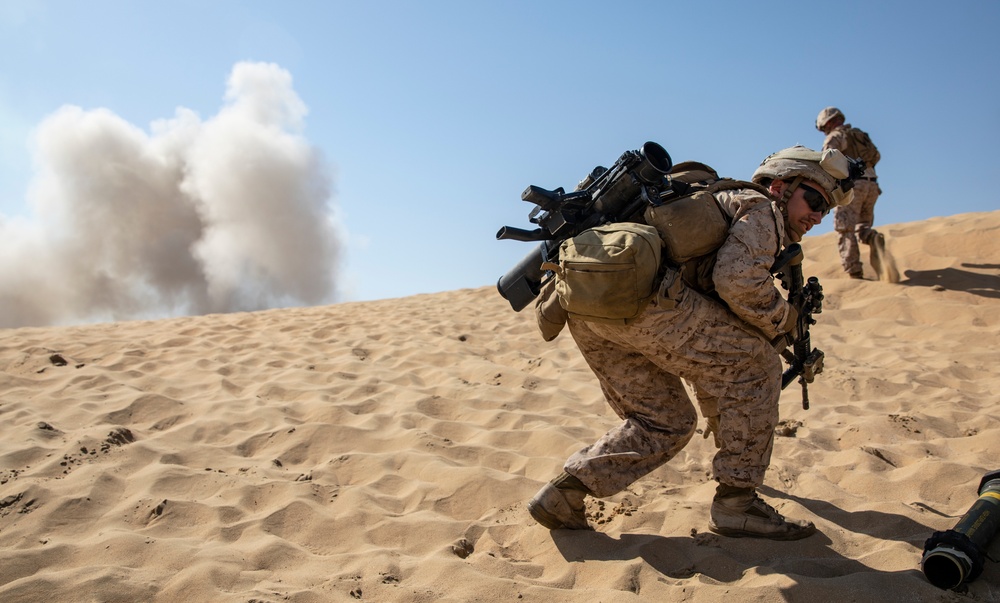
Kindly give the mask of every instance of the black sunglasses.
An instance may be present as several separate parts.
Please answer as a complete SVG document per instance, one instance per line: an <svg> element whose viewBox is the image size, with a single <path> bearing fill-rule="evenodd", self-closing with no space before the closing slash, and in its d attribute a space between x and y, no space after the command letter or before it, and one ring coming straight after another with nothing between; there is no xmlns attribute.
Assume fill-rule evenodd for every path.
<svg viewBox="0 0 1000 603"><path fill-rule="evenodd" d="M800 183L798 188L803 189L803 196L810 209L815 212L820 212L825 216L831 209L828 203L821 192L810 186Z"/></svg>

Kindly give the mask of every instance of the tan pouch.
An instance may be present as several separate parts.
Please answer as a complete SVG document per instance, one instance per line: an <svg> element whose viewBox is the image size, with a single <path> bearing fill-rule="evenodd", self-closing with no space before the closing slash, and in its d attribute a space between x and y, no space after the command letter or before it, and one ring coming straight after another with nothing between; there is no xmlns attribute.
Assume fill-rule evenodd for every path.
<svg viewBox="0 0 1000 603"><path fill-rule="evenodd" d="M546 263L543 268L556 272L555 289L560 303L569 315L579 319L623 325L629 320L639 316L656 293L661 257L662 242L655 228L643 224L624 222L595 227L563 242L560 247L558 264Z"/></svg>
<svg viewBox="0 0 1000 603"><path fill-rule="evenodd" d="M726 239L730 225L729 221L711 193L705 189L657 206L651 206L646 209L644 217L647 224L654 227L662 238L666 248L665 253L668 259L677 265L682 264L693 258L705 255L717 249Z"/></svg>

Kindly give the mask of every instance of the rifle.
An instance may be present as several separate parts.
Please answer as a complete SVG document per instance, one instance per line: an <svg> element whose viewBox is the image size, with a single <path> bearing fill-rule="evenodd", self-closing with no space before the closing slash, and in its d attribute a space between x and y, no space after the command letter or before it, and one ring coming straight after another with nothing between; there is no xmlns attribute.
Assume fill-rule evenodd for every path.
<svg viewBox="0 0 1000 603"><path fill-rule="evenodd" d="M785 389L797 376L802 388L802 409L809 409L808 386L823 369L824 352L811 346L809 327L817 322L811 316L822 312L823 290L817 277L810 277L804 283L801 265L803 255L800 244L796 243L787 247L778 257L771 270L781 280L783 288L788 291L788 302L798 310L799 314L793 334L792 352L787 347L780 353L789 365L782 375L781 389Z"/></svg>
<svg viewBox="0 0 1000 603"><path fill-rule="evenodd" d="M496 236L497 240L540 241L540 244L498 280L497 287L501 296L508 300L515 311L520 311L534 299L551 273L541 268L543 262L556 262L560 243L589 229L607 223L628 221L645 208L647 204L661 196L661 191L669 189L670 185L666 175L672 167L671 158L664 148L655 142L647 142L638 150L627 151L609 168L598 166L578 184L575 191L567 193L562 187L550 190L531 185L522 193L521 199L536 205L529 214L529 221L539 228L528 230L506 226L500 228Z"/></svg>
<svg viewBox="0 0 1000 603"><path fill-rule="evenodd" d="M811 277L804 282L801 266L803 256L800 244L796 243L789 246L780 253L770 271L781 279L782 287L788 291L788 302L798 310L799 314L795 328L791 351L786 347L781 351L781 355L790 366L782 373L782 389L785 389L797 376L802 388L802 405L805 410L809 409L808 386L823 369L824 354L821 350L811 347L809 327L817 322L811 316L822 312L823 289L817 277ZM867 165L862 159L848 157L848 176L837 183L844 192L853 188L855 181L863 176Z"/></svg>

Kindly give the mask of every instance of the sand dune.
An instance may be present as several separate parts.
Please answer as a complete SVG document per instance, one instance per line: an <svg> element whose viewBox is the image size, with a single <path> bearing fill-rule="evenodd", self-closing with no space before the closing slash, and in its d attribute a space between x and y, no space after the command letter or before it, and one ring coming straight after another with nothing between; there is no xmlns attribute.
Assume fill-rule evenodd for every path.
<svg viewBox="0 0 1000 603"><path fill-rule="evenodd" d="M531 521L524 504L574 450L594 440L616 421L568 334L547 345L536 333L531 312L514 313L492 286L392 300L155 321L0 330L0 601L214 601L234 603L340 601L603 601L852 601L1000 601L1000 568L993 561L963 595L937 589L919 571L923 543L933 531L951 528L975 500L983 473L1000 468L1000 210L883 227L902 282L851 281L838 270L833 233L806 239L806 274L820 276L827 298L812 340L827 353L826 370L810 388L811 408L803 411L795 383L782 394L782 428L763 495L783 511L815 521L821 533L791 544L719 537L707 531L712 446L698 436L675 460L611 499L588 503L596 533L550 532Z"/></svg>

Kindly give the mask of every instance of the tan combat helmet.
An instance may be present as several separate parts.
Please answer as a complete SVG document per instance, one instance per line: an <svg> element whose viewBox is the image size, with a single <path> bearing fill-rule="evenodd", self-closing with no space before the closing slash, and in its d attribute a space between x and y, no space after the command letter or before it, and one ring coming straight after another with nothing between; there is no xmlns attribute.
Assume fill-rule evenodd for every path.
<svg viewBox="0 0 1000 603"><path fill-rule="evenodd" d="M803 180L809 180L823 187L829 195L833 206L848 205L853 198L853 179L851 175L851 162L841 151L834 149L815 151L802 146L794 146L777 152L767 157L753 174L751 180L755 183L766 186L773 180L783 180L791 183L785 194L790 195Z"/></svg>
<svg viewBox="0 0 1000 603"><path fill-rule="evenodd" d="M843 113L838 108L830 106L832 107L823 108L817 117L816 122L816 130L822 131L824 126L831 120L839 116L839 117L844 118Z"/></svg>

